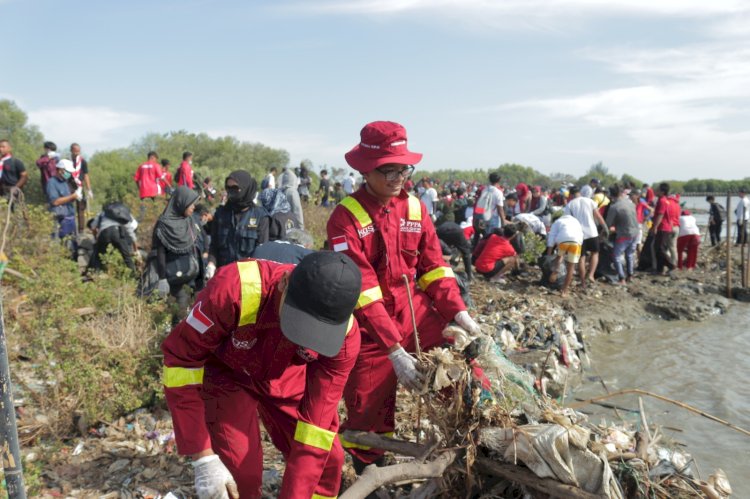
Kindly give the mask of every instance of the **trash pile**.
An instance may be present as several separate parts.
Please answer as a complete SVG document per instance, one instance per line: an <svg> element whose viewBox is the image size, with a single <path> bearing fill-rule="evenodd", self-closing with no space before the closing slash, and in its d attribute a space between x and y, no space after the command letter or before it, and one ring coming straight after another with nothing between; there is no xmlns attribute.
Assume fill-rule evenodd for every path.
<svg viewBox="0 0 750 499"><path fill-rule="evenodd" d="M584 365L588 363L583 338L574 315L540 296L528 295L496 289L492 289L490 297L475 300L479 304L477 319L482 325L484 332L492 337L514 363L527 369L534 377L534 385L541 393L554 397L561 397L580 382Z"/></svg>
<svg viewBox="0 0 750 499"><path fill-rule="evenodd" d="M479 494L483 497L533 497L540 496L591 498L602 497L615 499L642 497L658 498L695 497L726 498L732 493L725 473L720 470L701 481L691 456L666 444L658 429L645 424L645 414L638 425L592 424L583 413L562 406L532 389L533 377L508 360L491 336L483 334L471 338L459 328L449 328L443 334L456 340L453 347L432 350L420 357L428 382L420 396L401 399L408 407L405 419L418 427L408 432L409 423L397 429L398 436L413 441L416 433L424 444L409 455L416 457L401 464L398 485L386 490L389 497L458 497ZM368 473L369 467L360 479L370 482L387 473ZM425 481L425 469L442 468L440 473ZM344 492L342 499L360 496Z"/></svg>

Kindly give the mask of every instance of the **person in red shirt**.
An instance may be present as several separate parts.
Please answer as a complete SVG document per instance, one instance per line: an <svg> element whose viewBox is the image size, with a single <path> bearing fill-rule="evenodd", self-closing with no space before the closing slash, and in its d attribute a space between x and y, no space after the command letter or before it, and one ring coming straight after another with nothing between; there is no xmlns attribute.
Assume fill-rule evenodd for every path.
<svg viewBox="0 0 750 499"><path fill-rule="evenodd" d="M518 199L518 204L517 213L525 213L530 211L531 191L527 184L522 182L517 184L516 188L515 188Z"/></svg>
<svg viewBox="0 0 750 499"><path fill-rule="evenodd" d="M361 272L347 255L326 251L308 254L297 266L262 260L246 259L220 268L199 295L189 315L173 329L162 345L164 360L163 382L167 402L172 417L178 452L192 457L195 474L196 495L200 498L261 498L263 460L259 424L260 419L274 444L284 455L286 468L278 498L336 498L339 489L344 455L338 437L338 404L360 348L360 331L352 315L361 287Z"/></svg>
<svg viewBox="0 0 750 499"><path fill-rule="evenodd" d="M163 192L169 195L173 193L174 189L173 184L173 178L171 173L169 170L171 163L167 158L161 160L162 171L161 186Z"/></svg>
<svg viewBox="0 0 750 499"><path fill-rule="evenodd" d="M659 187L660 195L655 207L654 218L654 222L649 232L655 233L655 237L657 264L657 273L664 273L665 266L670 272L674 270L675 266L670 257L672 231L673 227L672 218L670 214L670 205L674 202L669 197L669 183L661 183Z"/></svg>
<svg viewBox="0 0 750 499"><path fill-rule="evenodd" d="M140 200L157 197L162 195L162 187L161 183L163 174L159 161L159 157L156 152L152 151L147 154L147 161L139 166L134 176L134 180L138 184Z"/></svg>
<svg viewBox="0 0 750 499"><path fill-rule="evenodd" d="M187 151L184 152L182 157L183 159L177 172L177 181L178 185L184 185L193 190L194 186L192 164L193 153Z"/></svg>
<svg viewBox="0 0 750 499"><path fill-rule="evenodd" d="M646 203L651 206L654 206L655 194L653 188L652 188L647 184L643 184L642 189L642 194L645 198Z"/></svg>
<svg viewBox="0 0 750 499"><path fill-rule="evenodd" d="M672 230L670 238L670 248L669 255L671 263L676 267L678 262L678 257L677 240L679 236L680 226L679 220L682 210L680 206L680 197L677 193L669 196L670 205L669 205L668 214L670 218L670 222L672 226Z"/></svg>
<svg viewBox="0 0 750 499"><path fill-rule="evenodd" d="M475 261L476 270L492 282L504 283L503 275L509 271L518 267L518 258L517 253L511 242L517 234L516 228L511 225L507 225L502 228L495 229L487 240Z"/></svg>
<svg viewBox="0 0 750 499"><path fill-rule="evenodd" d="M329 247L350 256L362 271L362 287L355 314L363 332L361 352L344 393L348 418L341 428L386 434L394 432L397 381L410 389L421 390L422 382L416 358L409 353L415 351L415 338L408 296L412 297L421 350L425 351L444 343L441 332L452 319L471 334L479 334L479 327L466 310L453 272L443 259L435 229L423 203L402 188L423 155L408 151L406 129L395 122L378 121L366 125L361 131L359 143L344 156L348 164L363 175L365 182L357 191L342 200L333 211L327 225ZM360 474L368 463L383 464L383 451L347 442L340 436L343 446L352 455L355 471Z"/></svg>

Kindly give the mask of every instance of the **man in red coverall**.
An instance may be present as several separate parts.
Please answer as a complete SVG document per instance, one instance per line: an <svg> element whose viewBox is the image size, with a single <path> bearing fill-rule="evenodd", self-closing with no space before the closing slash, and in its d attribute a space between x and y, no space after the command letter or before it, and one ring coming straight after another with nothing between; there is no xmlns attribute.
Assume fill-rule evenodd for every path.
<svg viewBox="0 0 750 499"><path fill-rule="evenodd" d="M366 184L336 206L326 226L330 247L351 257L362 271L362 290L354 313L363 332L361 351L344 393L348 418L342 428L388 434L393 432L397 380L412 390L421 386L420 375L416 368L416 359L408 353L416 350L406 286L402 276L407 276L413 300L421 349L427 350L443 343L442 331L452 319L472 334L479 333L479 327L468 314L451 268L444 261L433 224L423 204L403 189L403 184L423 155L408 151L406 130L398 123L380 121L368 124L361 130L361 142L345 155L347 162L364 176ZM340 437L343 446L353 455L355 471L359 473L370 463L382 464L382 452L345 441Z"/></svg>
<svg viewBox="0 0 750 499"><path fill-rule="evenodd" d="M360 333L352 314L361 289L361 272L347 255L324 251L309 254L296 266L261 260L246 259L221 267L199 295L188 317L177 325L163 343L165 395L172 416L179 453L192 456L198 498L261 498L262 452L258 419L259 415L274 444L285 455L286 467L279 498L333 499L338 493L344 456L337 434L339 424L337 406L360 348Z"/></svg>

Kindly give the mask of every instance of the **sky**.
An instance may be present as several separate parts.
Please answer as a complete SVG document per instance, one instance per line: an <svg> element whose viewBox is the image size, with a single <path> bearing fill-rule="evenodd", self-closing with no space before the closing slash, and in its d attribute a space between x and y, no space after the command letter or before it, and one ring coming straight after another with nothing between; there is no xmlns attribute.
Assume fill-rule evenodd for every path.
<svg viewBox="0 0 750 499"><path fill-rule="evenodd" d="M13 99L48 138L60 144L81 143L85 153L125 146L149 132L184 130L238 138L288 150L293 164L307 157L317 166L346 167L343 154L359 141L359 130L369 121L393 120L407 127L410 149L425 154L418 168L490 169L504 163L519 163L547 173L563 172L578 176L600 160L615 174L629 173L645 180L704 178L738 178L750 176L746 160L750 138L750 1L728 0L276 0L272 1L132 0L124 2L37 0L0 0L0 21L4 27L0 50L0 98Z"/></svg>

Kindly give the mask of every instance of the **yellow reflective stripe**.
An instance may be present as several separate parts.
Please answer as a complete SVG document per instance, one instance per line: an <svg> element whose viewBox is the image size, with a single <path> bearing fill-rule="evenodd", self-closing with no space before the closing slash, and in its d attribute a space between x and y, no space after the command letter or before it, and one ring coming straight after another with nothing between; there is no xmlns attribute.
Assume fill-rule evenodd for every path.
<svg viewBox="0 0 750 499"><path fill-rule="evenodd" d="M311 498L312 499L337 499L338 496L325 496L317 494L313 494Z"/></svg>
<svg viewBox="0 0 750 499"><path fill-rule="evenodd" d="M355 218L359 223L361 228L372 225L372 221L369 215L359 202L350 195L342 200L339 204L345 207Z"/></svg>
<svg viewBox="0 0 750 499"><path fill-rule="evenodd" d="M255 323L260 305L262 293L262 286L259 267L257 261L243 261L237 263L240 276L241 292L241 311L238 326L242 326Z"/></svg>
<svg viewBox="0 0 750 499"><path fill-rule="evenodd" d="M371 447L351 442L346 440L343 436L343 434L339 434L339 439L341 444L343 448L352 449L370 450ZM394 432L385 432L380 434L386 437L391 438L394 436Z"/></svg>
<svg viewBox="0 0 750 499"><path fill-rule="evenodd" d="M383 298L382 290L379 286L375 286L375 287L362 291L358 299L357 304L355 308L358 309L378 300L382 300Z"/></svg>
<svg viewBox="0 0 750 499"><path fill-rule="evenodd" d="M408 219L414 221L419 221L422 219L421 204L420 200L412 195L408 195Z"/></svg>
<svg viewBox="0 0 750 499"><path fill-rule="evenodd" d="M164 366L163 371L163 385L168 388L175 388L190 385L198 385L202 384L204 372L204 368L193 368L171 367Z"/></svg>
<svg viewBox="0 0 750 499"><path fill-rule="evenodd" d="M446 278L455 278L455 274L450 267L438 267L425 274L419 278L418 283L419 287L423 290L426 290L430 284L439 279Z"/></svg>
<svg viewBox="0 0 750 499"><path fill-rule="evenodd" d="M296 426L294 438L297 442L324 450L329 452L332 447L336 433L313 425L302 421L298 421Z"/></svg>

